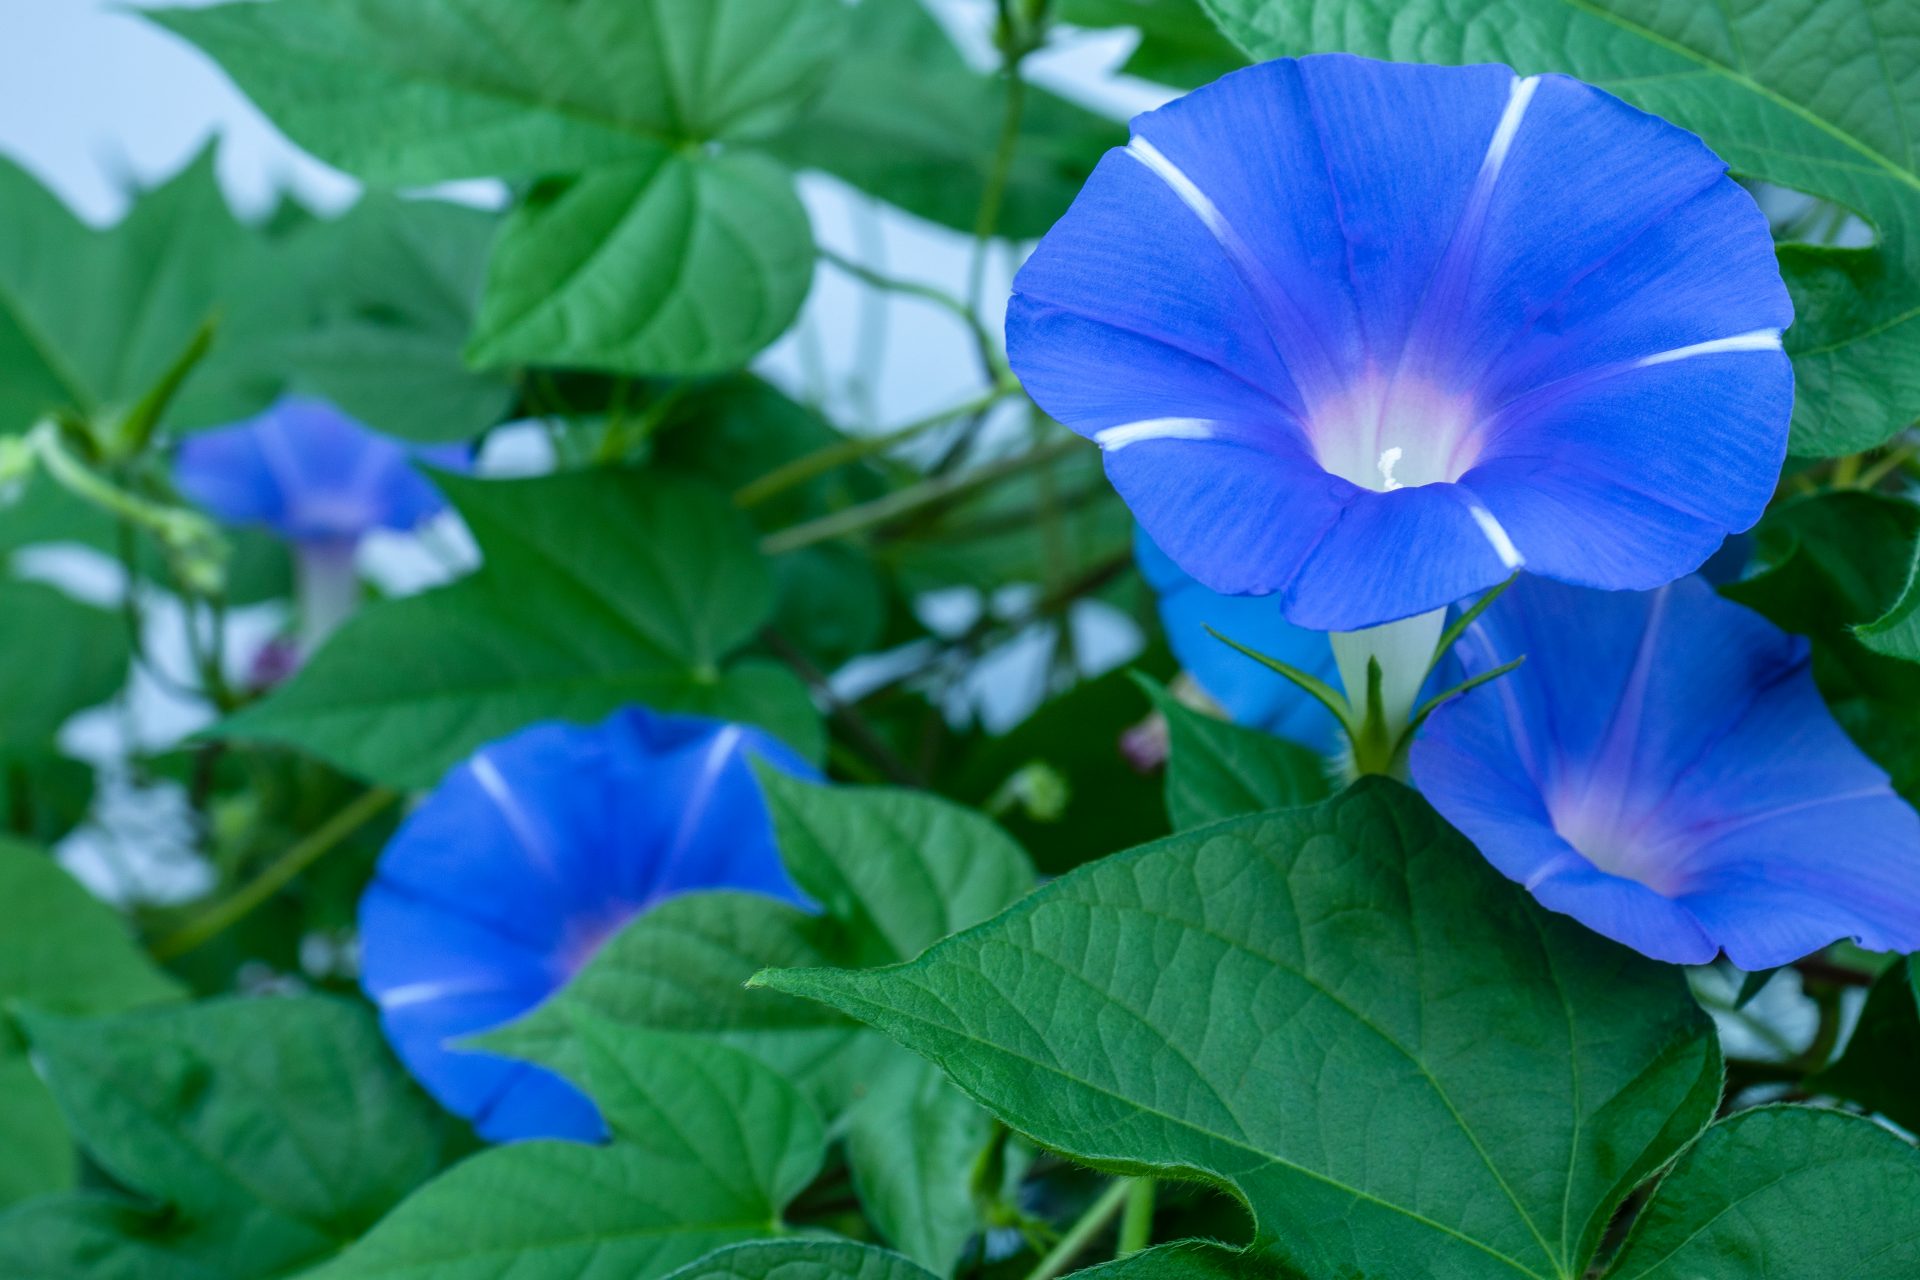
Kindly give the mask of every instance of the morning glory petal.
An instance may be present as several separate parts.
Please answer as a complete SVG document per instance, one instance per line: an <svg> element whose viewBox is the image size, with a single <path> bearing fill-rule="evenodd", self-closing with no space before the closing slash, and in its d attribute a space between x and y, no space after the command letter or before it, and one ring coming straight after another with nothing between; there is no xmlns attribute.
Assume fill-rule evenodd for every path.
<svg viewBox="0 0 1920 1280"><path fill-rule="evenodd" d="M191 435L180 446L174 472L180 491L223 521L239 525L264 525L290 541L305 543L351 543L376 529L409 531L445 508L444 500L414 464L420 460L448 470L467 466L468 452L455 446L416 450L374 433L322 401L288 397L257 418L236 425Z"/></svg>
<svg viewBox="0 0 1920 1280"><path fill-rule="evenodd" d="M1759 518L1784 455L1793 379L1779 336L1792 317L1764 218L1699 139L1565 76L1520 77L1505 68L1403 66L1327 54L1247 68L1136 120L1130 145L1109 155L1018 276L1008 318L1009 357L1031 395L1047 412L1103 446L1109 476L1154 541L1206 588L1234 595L1274 594L1289 620L1319 630L1355 630L1445 606L1524 567L1552 578L1610 587L1659 585L1698 567L1728 535Z"/></svg>
<svg viewBox="0 0 1920 1280"><path fill-rule="evenodd" d="M1920 950L1920 819L1832 719L1812 682L1808 646L1691 577L1648 593L1590 591L1529 577L1512 586L1472 627L1457 652L1469 674L1525 654L1523 667L1436 710L1411 752L1411 771L1423 794L1505 874L1526 886L1544 904L1657 959L1700 964L1721 954L1750 971L1785 964L1843 937L1883 952Z"/></svg>
<svg viewBox="0 0 1920 1280"><path fill-rule="evenodd" d="M474 1033L513 1020L531 1006L522 995L478 993L448 995L436 1001L382 1011L382 1025L396 1052L442 1105L471 1121L480 1137L493 1142L539 1137L595 1143L605 1138L605 1126L592 1102L566 1079L526 1063L481 1053L451 1051L444 1047ZM430 1078L414 1064L433 1061L439 1068Z"/></svg>
<svg viewBox="0 0 1920 1280"><path fill-rule="evenodd" d="M607 938L639 913L675 894L709 888L744 889L803 904L780 864L753 761L811 778L813 770L791 751L757 729L633 708L592 726L541 723L481 750L451 773L394 835L360 904L362 981L400 1058L431 1093L493 1141L544 1136L592 1141L602 1132L598 1116L576 1089L543 1070L453 1045L528 1012L567 982Z"/></svg>
<svg viewBox="0 0 1920 1280"><path fill-rule="evenodd" d="M1135 554L1144 578L1157 595L1160 615L1171 649L1192 678L1234 721L1331 753L1344 743L1340 724L1325 706L1282 677L1210 634L1208 628L1257 651L1336 685L1339 678L1328 636L1288 623L1271 597L1234 597L1215 594L1184 574L1143 532L1136 535Z"/></svg>

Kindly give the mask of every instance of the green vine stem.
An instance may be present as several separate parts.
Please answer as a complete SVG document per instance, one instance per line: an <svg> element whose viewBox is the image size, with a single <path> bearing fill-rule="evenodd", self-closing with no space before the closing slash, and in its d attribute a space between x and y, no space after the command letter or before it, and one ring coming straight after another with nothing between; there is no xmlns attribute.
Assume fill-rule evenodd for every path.
<svg viewBox="0 0 1920 1280"><path fill-rule="evenodd" d="M296 842L251 880L172 932L157 939L149 949L158 960L170 960L202 946L260 907L301 873L398 800L399 792L378 786L363 793L304 838Z"/></svg>

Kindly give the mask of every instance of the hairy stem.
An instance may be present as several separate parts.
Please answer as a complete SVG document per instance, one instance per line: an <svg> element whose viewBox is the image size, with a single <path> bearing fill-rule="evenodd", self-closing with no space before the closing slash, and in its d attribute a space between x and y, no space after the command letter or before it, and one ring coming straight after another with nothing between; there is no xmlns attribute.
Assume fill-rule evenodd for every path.
<svg viewBox="0 0 1920 1280"><path fill-rule="evenodd" d="M762 540L761 549L767 555L778 555L865 531L923 508L983 488L1009 476L1045 464L1082 446L1080 438L1064 438L1028 453L996 462L967 473L934 478L870 501L775 532Z"/></svg>
<svg viewBox="0 0 1920 1280"><path fill-rule="evenodd" d="M1067 1271L1075 1260L1127 1205L1136 1180L1125 1178L1114 1181L1106 1190L1067 1231L1054 1248L1048 1252L1028 1275L1026 1280L1053 1280Z"/></svg>
<svg viewBox="0 0 1920 1280"><path fill-rule="evenodd" d="M1009 376L988 390L962 403L930 414L883 433L846 439L784 463L740 487L733 495L736 507L751 508L839 467L871 457L914 438L953 419L983 411L1019 390Z"/></svg>
<svg viewBox="0 0 1920 1280"><path fill-rule="evenodd" d="M327 822L287 849L253 879L170 933L155 941L150 950L157 959L168 960L191 951L208 942L260 907L300 874L399 799L399 792L378 786L367 791L333 815Z"/></svg>
<svg viewBox="0 0 1920 1280"><path fill-rule="evenodd" d="M1006 361L992 335L980 320L976 310L960 299L934 286L887 275L821 246L816 252L821 260L873 288L927 301L956 317L968 330L976 347L986 376L997 384L1008 378Z"/></svg>
<svg viewBox="0 0 1920 1280"><path fill-rule="evenodd" d="M1146 1248L1151 1242L1156 1196L1156 1183L1152 1178L1141 1177L1133 1180L1119 1234L1116 1257L1125 1257Z"/></svg>

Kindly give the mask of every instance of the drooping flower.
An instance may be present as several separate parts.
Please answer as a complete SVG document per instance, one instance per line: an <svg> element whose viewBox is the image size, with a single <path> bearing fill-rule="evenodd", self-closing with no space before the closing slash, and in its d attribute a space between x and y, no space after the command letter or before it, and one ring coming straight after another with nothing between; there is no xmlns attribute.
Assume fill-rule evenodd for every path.
<svg viewBox="0 0 1920 1280"><path fill-rule="evenodd" d="M409 531L444 509L444 500L413 464L420 459L448 469L464 465L465 450L443 447L415 450L373 432L323 401L289 397L258 417L236 425L191 435L182 443L176 465L176 482L184 494L228 524L265 526L294 543L355 543L375 529Z"/></svg>
<svg viewBox="0 0 1920 1280"><path fill-rule="evenodd" d="M1289 624L1266 598L1226 596L1210 591L1185 574L1142 532L1136 536L1135 555L1143 576L1157 595L1162 624L1175 657L1202 689L1236 722L1330 753L1343 742L1339 722L1328 708L1283 677L1225 643L1209 630L1328 682L1337 680L1333 650L1326 634Z"/></svg>
<svg viewBox="0 0 1920 1280"><path fill-rule="evenodd" d="M295 545L303 649L312 650L352 609L360 593L353 555L361 539L375 530L410 531L445 509L444 499L414 464L422 461L444 469L464 469L468 451L455 445L413 449L373 432L323 401L288 397L258 417L236 425L188 436L179 449L174 480L183 494L228 524L264 526Z"/></svg>
<svg viewBox="0 0 1920 1280"><path fill-rule="evenodd" d="M452 772L395 834L360 905L362 981L400 1058L430 1092L492 1141L542 1137L595 1141L604 1131L593 1103L563 1079L532 1065L452 1045L519 1017L562 987L612 932L667 897L699 889L736 889L801 902L778 860L766 805L750 761L757 757L793 775L812 777L814 771L786 747L754 728L633 708L591 727L541 723L482 750Z"/></svg>
<svg viewBox="0 0 1920 1280"><path fill-rule="evenodd" d="M1836 724L1813 685L1807 645L1690 577L1650 593L1600 592L1523 577L1468 629L1456 652L1469 673L1525 654L1521 668L1439 707L1413 746L1410 769L1420 790L1503 874L1525 886L1542 904L1657 959L1703 964L1721 953L1747 971L1779 966L1845 937L1879 952L1920 950L1920 819Z"/></svg>
<svg viewBox="0 0 1920 1280"><path fill-rule="evenodd" d="M1730 532L1753 524L1771 494L1786 445L1793 379L1780 334L1792 318L1763 215L1699 139L1585 84L1557 75L1519 77L1503 66L1414 67L1328 54L1249 67L1134 121L1130 144L1109 154L1018 276L1007 322L1010 360L1042 408L1102 446L1109 476L1155 542L1200 583L1224 594L1274 594L1289 620L1318 630L1352 631L1435 610L1505 579L1516 569L1595 587L1649 589L1697 568Z"/></svg>

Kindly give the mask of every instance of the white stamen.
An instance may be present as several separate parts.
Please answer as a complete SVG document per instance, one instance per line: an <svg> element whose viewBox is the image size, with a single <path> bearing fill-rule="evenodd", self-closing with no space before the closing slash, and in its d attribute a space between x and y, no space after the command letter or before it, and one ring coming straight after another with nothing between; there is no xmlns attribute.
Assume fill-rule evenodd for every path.
<svg viewBox="0 0 1920 1280"><path fill-rule="evenodd" d="M1489 183L1497 176L1505 161L1539 83L1540 76L1516 77L1511 86L1509 98L1490 142L1482 167L1482 182Z"/></svg>
<svg viewBox="0 0 1920 1280"><path fill-rule="evenodd" d="M1782 348L1781 330L1765 329L1696 343L1645 356L1635 362L1635 367L1647 367L1704 355L1732 352L1778 351Z"/></svg>
<svg viewBox="0 0 1920 1280"><path fill-rule="evenodd" d="M1516 570L1523 566L1524 558L1518 551L1507 532L1494 515L1482 505L1476 502L1469 504L1469 510L1490 545L1507 569Z"/></svg>
<svg viewBox="0 0 1920 1280"><path fill-rule="evenodd" d="M1377 461L1377 466L1383 482L1383 491L1389 492L1405 487L1393 477L1393 470L1403 456L1403 447L1395 446L1382 451Z"/></svg>
<svg viewBox="0 0 1920 1280"><path fill-rule="evenodd" d="M1096 432L1093 439L1104 451L1116 452L1133 443L1145 440L1169 439L1205 440L1213 437L1212 421L1194 418L1159 418L1110 427Z"/></svg>

